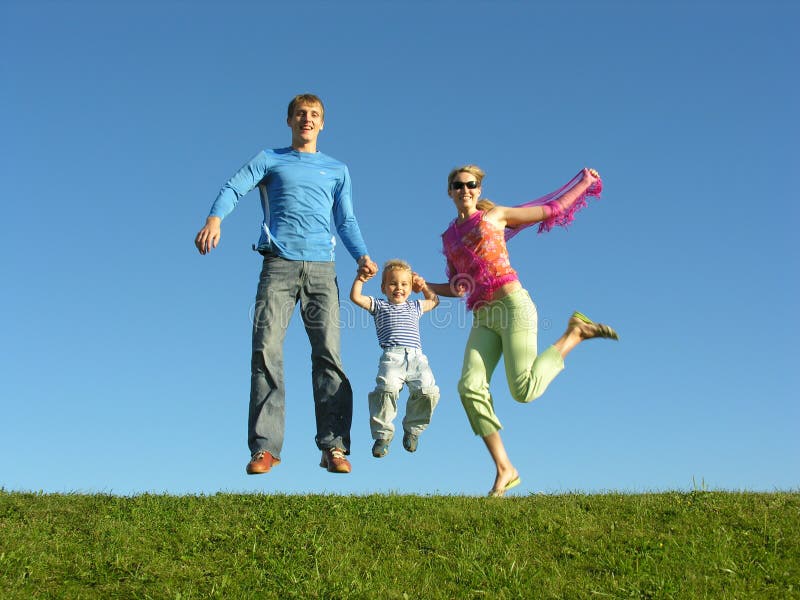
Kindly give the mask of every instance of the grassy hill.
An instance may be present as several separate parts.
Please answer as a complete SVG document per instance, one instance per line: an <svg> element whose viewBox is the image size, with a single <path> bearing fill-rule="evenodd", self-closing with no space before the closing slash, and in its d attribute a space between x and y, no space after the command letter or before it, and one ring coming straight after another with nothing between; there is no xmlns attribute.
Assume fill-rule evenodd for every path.
<svg viewBox="0 0 800 600"><path fill-rule="evenodd" d="M452 496L331 496L244 495L184 496L142 495L132 497L14 493L0 490L0 598L160 598L180 600L203 598L494 598L736 598L800 598L800 493L667 492L650 494L544 495L498 499Z"/></svg>

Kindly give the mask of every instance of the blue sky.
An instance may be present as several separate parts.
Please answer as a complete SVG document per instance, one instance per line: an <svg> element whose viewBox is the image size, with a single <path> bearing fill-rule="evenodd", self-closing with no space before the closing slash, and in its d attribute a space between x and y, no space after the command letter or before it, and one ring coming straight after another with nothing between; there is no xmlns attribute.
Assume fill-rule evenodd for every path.
<svg viewBox="0 0 800 600"><path fill-rule="evenodd" d="M800 176L797 5L789 2L534 2L68 3L9 0L0 9L2 72L2 189L6 200L2 252L0 419L0 487L13 491L206 494L222 492L485 494L493 482L493 466L480 439L472 435L455 390L470 318L461 301L448 300L422 321L423 344L443 394L432 423L413 456L395 444L386 459L372 459L366 397L373 386L379 352L371 319L346 299L356 266L339 244L337 269L343 301L343 359L355 391L351 476L330 475L316 465L308 342L297 313L286 339L287 431L282 464L266 476L246 477L250 320L260 261L253 251L261 216L255 191L223 223L221 246L203 258L192 244L222 183L258 150L290 144L285 107L296 92L315 92L326 102L326 123L318 148L350 165L357 216L374 260L403 257L432 282L445 276L439 236L455 214L445 189L450 168L472 162L485 169L484 194L502 204L516 204L558 188L584 166L596 167L604 177L604 197L584 210L571 228L539 236L532 228L509 242L512 262L539 309L541 349L556 340L573 309L616 326L621 342L589 341L577 349L544 397L526 406L511 400L500 368L492 385L506 447L524 482L514 494L707 488L746 490L797 489L800 479L798 384L798 212L794 182ZM375 280L364 291L380 293Z"/></svg>

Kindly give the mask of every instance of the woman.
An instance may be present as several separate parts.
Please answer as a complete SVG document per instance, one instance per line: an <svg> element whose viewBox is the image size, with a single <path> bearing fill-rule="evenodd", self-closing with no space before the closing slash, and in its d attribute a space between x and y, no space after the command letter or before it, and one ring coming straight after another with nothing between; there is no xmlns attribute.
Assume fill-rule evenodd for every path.
<svg viewBox="0 0 800 600"><path fill-rule="evenodd" d="M606 325L595 323L577 311L569 319L566 331L553 345L537 356L537 315L535 306L510 264L505 241L520 229L536 223L540 223L540 231L548 231L554 224L564 225L572 221L574 213L586 203L586 196L598 196L602 186L597 171L585 169L569 184L554 194L518 207L497 206L487 200L479 200L484 172L474 164L455 168L448 176L448 193L457 209L457 216L442 236L449 282L426 285L439 296L467 296L467 308L473 311L473 325L466 347L458 391L473 431L482 437L496 466L496 476L489 496L500 496L520 483L520 476L507 455L499 433L501 425L494 411L488 384L502 354L508 383L513 399L522 402L529 402L539 397L564 366L564 357L582 341L596 337L618 339L616 332Z"/></svg>

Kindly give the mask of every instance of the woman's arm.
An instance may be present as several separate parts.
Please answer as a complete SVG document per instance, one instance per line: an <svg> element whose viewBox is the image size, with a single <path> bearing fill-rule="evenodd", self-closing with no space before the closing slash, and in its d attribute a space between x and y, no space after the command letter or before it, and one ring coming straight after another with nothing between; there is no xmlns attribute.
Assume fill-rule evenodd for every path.
<svg viewBox="0 0 800 600"><path fill-rule="evenodd" d="M559 199L540 206L518 207L496 206L487 212L484 218L499 228L528 225L546 220L555 212L560 213L569 209L599 177L596 171L584 168L582 180L574 186Z"/></svg>
<svg viewBox="0 0 800 600"><path fill-rule="evenodd" d="M459 289L453 289L449 283L431 283L425 282L425 286L434 294L438 296L451 297L462 297L466 292L466 287ZM421 292L422 288L413 287L413 292Z"/></svg>

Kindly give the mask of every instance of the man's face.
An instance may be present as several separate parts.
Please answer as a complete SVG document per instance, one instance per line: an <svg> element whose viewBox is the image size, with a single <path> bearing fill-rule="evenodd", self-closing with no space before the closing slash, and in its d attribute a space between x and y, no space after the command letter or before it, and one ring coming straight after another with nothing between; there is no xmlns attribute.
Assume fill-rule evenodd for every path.
<svg viewBox="0 0 800 600"><path fill-rule="evenodd" d="M406 302L412 291L412 278L410 273L401 269L393 269L385 275L381 288L390 303L395 304L401 304Z"/></svg>
<svg viewBox="0 0 800 600"><path fill-rule="evenodd" d="M293 145L302 145L310 143L315 143L320 131L323 129L324 123L322 108L319 104L298 104L294 109L293 115L287 119L287 123L292 130L292 135Z"/></svg>

